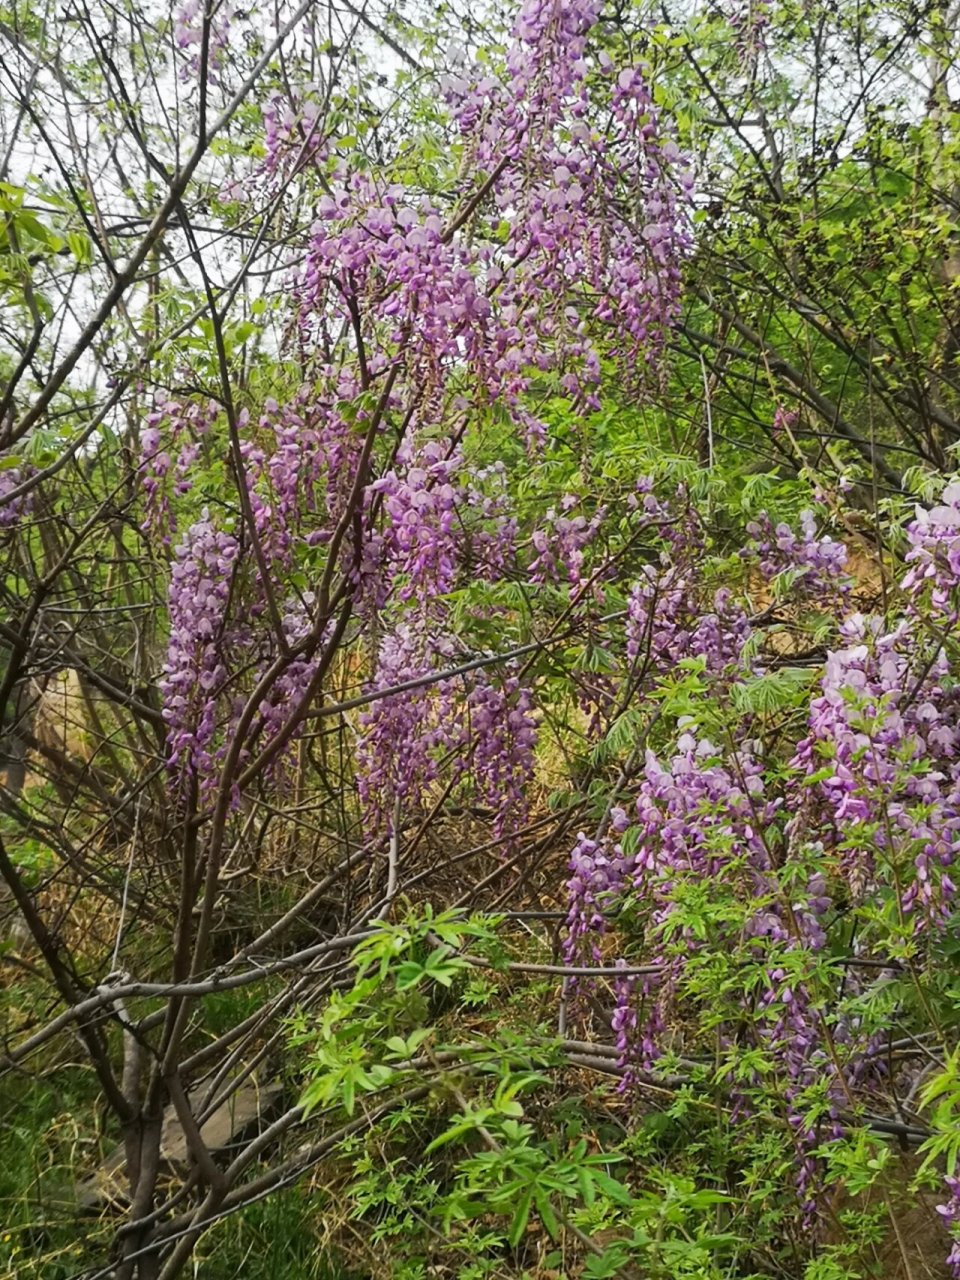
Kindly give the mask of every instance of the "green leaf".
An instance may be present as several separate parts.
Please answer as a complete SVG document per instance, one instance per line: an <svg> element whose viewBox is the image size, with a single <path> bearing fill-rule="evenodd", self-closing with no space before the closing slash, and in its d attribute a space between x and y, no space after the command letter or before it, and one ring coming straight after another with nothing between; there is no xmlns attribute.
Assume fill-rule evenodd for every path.
<svg viewBox="0 0 960 1280"><path fill-rule="evenodd" d="M72 255L81 266L91 266L93 259L93 249L91 239L84 233L68 231L65 236L66 245Z"/></svg>
<svg viewBox="0 0 960 1280"><path fill-rule="evenodd" d="M738 715L759 714L774 714L803 705L808 691L816 672L810 669L786 667L780 670L761 675L731 686L731 700Z"/></svg>
<svg viewBox="0 0 960 1280"><path fill-rule="evenodd" d="M584 1264L584 1275L592 1280L608 1280L619 1273L626 1264L627 1256L626 1245L618 1244L604 1250L600 1255L590 1254L586 1257Z"/></svg>
<svg viewBox="0 0 960 1280"><path fill-rule="evenodd" d="M560 1230L559 1222L548 1195L538 1187L534 1187L534 1194L537 1210L545 1228L553 1241L559 1238Z"/></svg>
<svg viewBox="0 0 960 1280"><path fill-rule="evenodd" d="M529 1218L534 1192L533 1187L527 1187L522 1194L512 1217L508 1237L508 1242L512 1247L516 1247L524 1234Z"/></svg>

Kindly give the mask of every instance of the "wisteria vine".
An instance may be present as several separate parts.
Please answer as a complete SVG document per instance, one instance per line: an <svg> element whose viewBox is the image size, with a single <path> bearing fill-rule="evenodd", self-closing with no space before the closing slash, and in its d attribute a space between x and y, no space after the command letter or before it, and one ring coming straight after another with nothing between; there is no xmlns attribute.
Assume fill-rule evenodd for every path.
<svg viewBox="0 0 960 1280"><path fill-rule="evenodd" d="M724 627L707 583L686 572L683 545L701 547L695 526L672 538L629 596L625 655L645 670L634 697L652 713L680 666L697 682L697 697L661 736L663 753L648 747L615 820L593 838L582 832L571 856L565 956L570 963L612 962L625 938L614 922L627 903L648 959L661 970L638 988L616 981L611 1029L628 1073L669 1059L678 1024L686 1026L692 1048L707 1025L723 1046L723 1079L742 1055L756 1059L749 1071L733 1070L728 1087L742 1121L773 1104L796 1148L796 1202L809 1225L820 1213L825 1145L844 1134L878 1089L899 1087L882 1050L889 1029L865 1016L872 995L898 978L903 953L919 965L955 921L955 865L960 854L960 774L956 647L949 632L960 596L960 486L950 483L936 506L919 508L906 527L905 565L894 615L851 613L846 547L818 531L813 514L803 513L799 529L761 517L747 527L745 600L754 580L784 576L781 610L831 607L833 642L813 676L793 741L756 739L760 720L745 697L760 681L777 681L775 657L741 606L723 602L735 622ZM859 921L846 945L854 952L841 970L828 962L850 930L851 912ZM955 1179L941 1216L957 1222ZM716 1001L722 974L727 996Z"/></svg>
<svg viewBox="0 0 960 1280"><path fill-rule="evenodd" d="M650 67L615 65L592 41L600 14L595 0L526 0L502 66L461 61L439 84L459 173L452 191L428 192L395 171L348 164L321 123L313 85L269 101L263 155L249 181L272 198L294 171L313 173L311 226L291 261L286 348L300 385L239 407L174 389L156 404L140 438L145 530L170 552L169 638L161 685L167 761L182 807L212 805L219 824L241 817L245 779L283 786L285 752L345 689L353 773L361 845L398 846L401 830L451 794L490 818L494 845L512 854L534 805L539 737L550 711L533 663L496 655L489 638L520 633L521 588L555 610L543 649L565 623L592 629L609 594L622 603L604 671L571 700L590 744L633 716L634 735L601 819L578 835L570 862L565 960L627 968L639 949L658 973L639 983L628 971L613 982L610 1027L626 1072L655 1072L686 1034L696 1055L707 1033L726 1070L740 1053L751 1063L726 1089L738 1118L782 1123L794 1153L798 1212L812 1224L824 1171L823 1148L858 1120L885 1071L877 1025L861 1011L877 982L923 961L953 916L960 807L954 628L960 607L960 484L906 525L906 566L893 616L853 614L847 549L807 510L794 523L759 515L744 527L732 585L711 578L712 536L683 489L665 495L639 476L621 512L561 489L531 521L507 465L476 448L485 431L501 431L513 456L535 463L550 450L550 399L575 422L599 409L603 360L618 368L623 394L636 398L662 382L691 240L691 172L656 104ZM783 610L824 612L832 646L805 664L766 644L765 623ZM236 489L237 501L204 507L197 477L204 469ZM178 15L176 40L188 56L198 43L200 9L188 5ZM776 727L752 699L761 686L786 699ZM588 982L572 989L574 1016L586 1016ZM604 780L602 751L588 769L588 783ZM220 28L210 33L209 59L220 57ZM944 1217L958 1218L954 1183Z"/></svg>

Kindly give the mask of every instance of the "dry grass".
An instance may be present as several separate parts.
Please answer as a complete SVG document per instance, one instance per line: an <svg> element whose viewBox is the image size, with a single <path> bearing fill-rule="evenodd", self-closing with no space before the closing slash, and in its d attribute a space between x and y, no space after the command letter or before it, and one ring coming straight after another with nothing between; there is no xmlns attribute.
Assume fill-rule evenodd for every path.
<svg viewBox="0 0 960 1280"><path fill-rule="evenodd" d="M943 1202L943 1193L925 1190L911 1192L909 1188L921 1162L916 1155L901 1154L891 1165L889 1173L882 1185L855 1197L845 1193L835 1199L832 1208L837 1218L853 1213L859 1216L878 1206L882 1206L884 1226L883 1238L864 1261L875 1268L874 1274L881 1280L949 1280L951 1273L946 1264L952 1241L943 1218L936 1210L937 1204ZM842 1244L844 1237L843 1229L836 1224L827 1235L827 1243Z"/></svg>

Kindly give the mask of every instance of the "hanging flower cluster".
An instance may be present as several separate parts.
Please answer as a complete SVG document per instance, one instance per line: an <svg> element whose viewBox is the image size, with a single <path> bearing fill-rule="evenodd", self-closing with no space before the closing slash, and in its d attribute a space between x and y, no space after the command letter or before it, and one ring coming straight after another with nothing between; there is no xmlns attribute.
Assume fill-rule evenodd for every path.
<svg viewBox="0 0 960 1280"><path fill-rule="evenodd" d="M771 0L735 0L727 9L728 20L733 30L735 47L739 58L746 71L752 68L759 54L766 50L768 30L771 24Z"/></svg>
<svg viewBox="0 0 960 1280"><path fill-rule="evenodd" d="M182 402L169 396L159 398L153 410L147 415L146 424L141 434L139 469L145 499L145 518L142 525L143 532L160 539L163 546L169 546L177 527L170 497L182 497L191 491L194 482L193 473L201 451L201 442L214 426L219 415L219 406L211 399Z"/></svg>
<svg viewBox="0 0 960 1280"><path fill-rule="evenodd" d="M685 657L703 657L710 671L718 673L737 663L751 631L748 617L727 588L721 588L714 594L712 610L705 613L698 608L694 577L690 572L672 564L660 570L651 565L632 590L629 599L626 643L628 660L635 667L652 664L653 673L664 674Z"/></svg>
<svg viewBox="0 0 960 1280"><path fill-rule="evenodd" d="M570 878L567 882L569 905L564 943L564 956L567 963L599 963L602 958L600 944L606 929L604 903L612 903L623 889L633 865L633 859L627 856L616 838L629 828L630 822L625 811L617 805L611 811L608 835L593 839L580 831L569 861Z"/></svg>
<svg viewBox="0 0 960 1280"><path fill-rule="evenodd" d="M737 665L752 631L745 611L728 588L719 588L711 597L705 593L701 569L706 553L702 529L687 510L670 521L671 509L645 492L642 508L651 520L664 520L663 545L657 562L645 565L629 596L626 629L626 657L632 671L659 676L669 671L687 656L705 658L709 670L717 675ZM686 497L682 491L678 496L682 503Z"/></svg>
<svg viewBox="0 0 960 1280"><path fill-rule="evenodd" d="M209 786L214 771L218 720L218 700L229 682L227 610L240 549L234 535L217 529L205 510L200 520L188 529L176 550L169 591L170 638L160 686L163 699L163 715L167 728L167 758L171 771L185 782L193 778Z"/></svg>
<svg viewBox="0 0 960 1280"><path fill-rule="evenodd" d="M452 590L460 563L460 517L457 510L465 500L455 482L463 461L458 455L445 456L441 445L429 441L402 471L394 469L370 486L370 492L382 494L385 517L382 548L394 574L399 578L398 596L401 601L418 596L426 603Z"/></svg>
<svg viewBox="0 0 960 1280"><path fill-rule="evenodd" d="M519 523L508 487L507 469L501 461L464 475L462 485L461 528L465 536L462 543L461 556L465 572L472 578L481 578L491 582L502 580L515 570L518 556Z"/></svg>
<svg viewBox="0 0 960 1280"><path fill-rule="evenodd" d="M880 619L854 615L841 629L847 647L828 655L819 696L811 703L810 735L799 744L796 762L810 778L820 800L816 810L830 821L827 839L834 844L856 901L861 900L893 876L899 887L898 909L915 915L917 929L948 913L955 888L948 870L960 854L960 767L957 762L959 702L948 678L949 662L941 648L926 653L907 619L892 631L885 632Z"/></svg>
<svg viewBox="0 0 960 1280"><path fill-rule="evenodd" d="M756 563L764 579L769 581L785 573L791 574L791 588L803 597L832 603L849 591L850 581L846 574L847 550L843 543L836 542L828 535L818 536L814 514L808 510L800 514L800 534L783 521L775 526L765 513L746 527L751 539L743 553L748 562Z"/></svg>
<svg viewBox="0 0 960 1280"><path fill-rule="evenodd" d="M644 1016L637 1015L634 986L625 980L614 983L616 1003L611 1025L625 1065L638 1061L649 1070L657 1065L665 1029L691 1014L698 1003L732 1052L741 1033L734 1010L720 1022L711 985L699 976L717 954L741 952L743 967L755 975L743 990L745 1025L767 1053L797 1152L796 1186L806 1215L814 1212L817 1165L812 1153L824 1136L807 1116L805 1098L811 1087L826 1087L832 1116L839 1114L846 1078L837 1075L838 1056L827 1051L818 1014L804 982L804 954L818 952L825 940L823 920L833 904L822 875L812 875L805 888L786 896L768 843L776 826L783 802L769 796L757 745L748 741L726 754L689 723L682 728L671 759L663 761L649 749L637 790L634 821L621 820L622 831L631 831L631 855L609 859L581 838L575 858L578 870L571 882L570 940L596 940L606 927L594 901L602 884L608 907L626 893L644 917L650 960L660 968L658 976L643 982ZM843 1057L859 1063L863 1047L860 1042L847 1048ZM745 1093L734 1098L742 1114L746 1114Z"/></svg>
<svg viewBox="0 0 960 1280"><path fill-rule="evenodd" d="M15 497L11 496L27 477L27 473L23 467L18 466L0 470L0 530L14 527L28 514L32 504L32 494L28 493Z"/></svg>
<svg viewBox="0 0 960 1280"><path fill-rule="evenodd" d="M639 838L634 858L633 887L651 903L654 934L665 944L675 937L678 905L673 896L677 876L704 882L727 877L736 868L739 889L750 902L766 903L770 896L767 878L771 865L764 834L779 809L777 801L766 799L761 766L746 745L730 762L721 762L717 747L704 737L698 737L689 726L676 743L676 753L667 767L649 749L635 804ZM685 947L695 941L687 929L679 931ZM672 961L678 978L684 961L677 955Z"/></svg>
<svg viewBox="0 0 960 1280"><path fill-rule="evenodd" d="M535 582L566 580L575 590L585 585L583 570L585 548L594 540L602 526L606 515L606 509L601 507L589 518L582 513L570 514L580 501L573 495L566 495L561 499L559 512L552 507L547 510L541 527L532 533L532 544L537 556L529 567L530 580Z"/></svg>
<svg viewBox="0 0 960 1280"><path fill-rule="evenodd" d="M172 762L186 769L213 769L215 726L231 724L229 701L276 663L276 685L263 696L254 731L268 739L311 689L328 598L346 599L371 640L367 695L414 680L418 687L375 698L358 721L357 784L368 823L385 826L396 803L419 805L444 767L494 809L497 832L506 836L523 824L537 719L531 690L510 670L448 683L436 673L466 656L455 635L450 597L464 587L524 573L525 546L502 467L472 472L463 443L473 419L498 403L529 441L542 440L545 429L524 398L532 377L547 377L581 409L595 405L600 372L598 333L635 380L660 370L666 333L677 315L680 273L690 247L690 173L658 114L643 69L615 67L587 47L599 11L593 0L548 0L522 8L502 73L468 67L442 85L462 159L457 187L448 203L393 180L390 171L358 172L325 160L330 139L320 137L320 95L308 84L270 101L265 112L265 157L253 177L270 197L308 158L325 169L312 227L292 277L293 342L304 383L290 399L239 407L228 464L246 490L242 507L253 523L229 552L231 571L208 572L213 528L200 520L176 551L171 598L172 635L164 680ZM141 466L149 532L172 541L171 501L194 482L202 441L218 417L211 403L173 395L157 405L143 433ZM580 513L567 501L534 532L529 577L583 587L605 512ZM187 642L195 618L185 597L191 573L211 582L199 597L212 618L242 564L245 597L241 676L222 645L208 652L206 636ZM291 574L305 579L300 602L324 579L293 628L310 642L291 645L274 600ZM189 5L177 13L179 46L195 51L204 14ZM225 8L214 15L209 58L218 58ZM490 622L500 606L483 605L476 616Z"/></svg>
<svg viewBox="0 0 960 1280"><path fill-rule="evenodd" d="M366 174L339 172L332 193L322 199L297 286L304 332L322 342L335 325L347 324L365 347L370 377L389 359L402 357L408 373L439 403L456 372L468 369L470 385L510 406L526 432L538 430L520 399L532 371L556 373L561 389L586 406L595 406L601 361L589 333L591 324L615 321L616 352L631 370L656 368L665 335L676 316L680 271L689 246L688 169L673 143L664 137L641 70L602 70L600 88L590 83L585 43L597 9L568 0L549 0L520 14L504 80L469 72L444 80L445 93L463 137L466 165L484 178L449 215L424 196ZM593 126L604 106L612 113L613 130Z"/></svg>
<svg viewBox="0 0 960 1280"><path fill-rule="evenodd" d="M496 838L514 835L524 824L528 815L530 782L534 767L534 750L537 739L537 722L531 691L513 676L503 679L498 686L478 680L466 699L468 740L473 751L465 753L478 795L494 812L493 830Z"/></svg>
<svg viewBox="0 0 960 1280"><path fill-rule="evenodd" d="M886 1039L863 1013L873 984L895 979L897 966L883 967L895 945L924 956L956 911L955 864L960 854L960 692L950 629L960 597L960 485L950 483L932 509L919 508L908 527L902 613L892 621L855 613L838 621L838 647L827 653L806 710L806 730L793 748L752 740L750 714L721 717L723 744L712 741L689 716L678 721L677 737L664 755L647 748L644 770L633 784L635 815L604 836L580 835L572 856L565 956L570 963L609 960L612 922L624 900L657 976L638 985L615 979L611 1030L625 1062L654 1067L677 1023L703 1020L732 1056L762 1047L765 1056L727 1083L739 1116L750 1116L762 1096L780 1110L796 1149L795 1183L804 1219L814 1218L823 1169L821 1145L843 1134L847 1113L890 1071ZM631 670L641 661L654 686L684 657L701 657L702 679L720 702L769 673L770 660L742 661L751 628L732 597L716 602L711 622L686 548L698 546L695 528L664 530L664 550L629 596L625 643ZM787 572L786 599L828 601L841 616L848 596L845 547L819 534L806 513L797 532L763 517L749 527L754 542L745 553L768 579ZM859 923L849 945L852 966L835 987L823 962L853 911ZM717 971L733 955L739 968L724 970L724 1003L715 1001ZM960 1218L953 1182L941 1212L951 1223Z"/></svg>
<svg viewBox="0 0 960 1280"><path fill-rule="evenodd" d="M937 1206L937 1211L951 1230L954 1236L954 1243L946 1261L952 1275L960 1278L960 1177L948 1175L945 1179L945 1184L950 1196L946 1202Z"/></svg>
<svg viewBox="0 0 960 1280"><path fill-rule="evenodd" d="M476 672L468 677L437 678L438 670L456 664L450 643L429 640L401 623L382 643L371 693L383 692L361 716L358 746L358 790L367 820L375 828L390 827L394 805L400 803L406 812L419 810L446 760L453 761L452 776L492 810L494 836L508 842L526 821L537 734L537 718L531 691L514 676L504 677L495 685ZM399 692L385 692L405 682L415 682L416 688Z"/></svg>
<svg viewBox="0 0 960 1280"><path fill-rule="evenodd" d="M217 74L224 64L233 16L233 12L226 0L214 1L208 13L206 0L186 0L175 12L173 31L175 45L189 55L180 70L180 79L185 81L202 74L206 75L212 84L217 82ZM204 24L206 20L208 24L206 66L201 66Z"/></svg>
<svg viewBox="0 0 960 1280"><path fill-rule="evenodd" d="M507 240L493 267L493 280L506 321L516 320L540 299L555 299L553 313L539 322L540 334L553 339L553 350L537 348L537 335L506 333L513 341L499 361L509 392L523 389L523 366L561 367L563 390L593 405L600 360L586 328L590 321L616 322L616 352L629 370L655 362L678 305L680 267L690 244L685 207L691 184L690 172L672 140L665 136L642 67L617 68L601 55L596 68L607 97L593 84L586 40L600 13L595 0L528 0L517 19L504 80L492 76L486 68L463 67L442 82L470 159L479 171L500 175L493 189L497 210L511 221Z"/></svg>
<svg viewBox="0 0 960 1280"><path fill-rule="evenodd" d="M960 612L960 483L953 482L944 488L940 503L929 509L917 506L915 518L907 528L909 547L905 558L910 567L903 584L916 607L924 610L941 626L955 624Z"/></svg>
<svg viewBox="0 0 960 1280"><path fill-rule="evenodd" d="M322 99L317 93L316 86L309 85L291 101L278 93L272 95L263 110L265 155L260 173L280 180L308 158L319 163L327 159L328 151L321 125L323 116Z"/></svg>
<svg viewBox="0 0 960 1280"><path fill-rule="evenodd" d="M288 662L259 705L259 719L258 730L264 742L274 741L284 732L291 709L296 708L307 694L317 671L318 662L316 645L311 650L310 657L299 652L300 643L308 637L311 631L310 607L315 603L312 593L308 592L301 598L287 600L281 620L283 638L289 650L298 654ZM286 775L285 770L294 758L299 734L292 734L286 748L274 761L269 774L274 785L281 785ZM271 645L261 663L258 676L262 675L266 666L276 658L275 646Z"/></svg>
<svg viewBox="0 0 960 1280"><path fill-rule="evenodd" d="M418 690L382 694L360 717L358 747L358 790L368 821L378 825L390 827L395 803L418 807L429 786L438 776L440 755L453 750L457 742L457 710L454 681L431 680L437 668L450 664L453 657L451 644L434 644L402 623L382 640L371 692L381 692L406 682L423 680Z"/></svg>

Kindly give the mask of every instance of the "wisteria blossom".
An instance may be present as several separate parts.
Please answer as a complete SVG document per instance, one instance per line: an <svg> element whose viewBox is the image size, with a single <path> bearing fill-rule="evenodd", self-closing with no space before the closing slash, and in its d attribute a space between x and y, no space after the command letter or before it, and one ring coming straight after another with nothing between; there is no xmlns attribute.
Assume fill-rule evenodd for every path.
<svg viewBox="0 0 960 1280"><path fill-rule="evenodd" d="M0 469L0 529L12 528L29 512L32 502L30 493L16 495L16 491L27 477L27 471L21 466Z"/></svg>
<svg viewBox="0 0 960 1280"><path fill-rule="evenodd" d="M751 539L743 553L746 559L756 562L763 577L769 581L784 573L792 574L793 582L806 597L828 601L849 591L849 579L846 574L847 548L842 542L836 542L828 535L818 535L814 514L808 510L801 513L799 534L784 521L774 526L765 513L746 527Z"/></svg>
<svg viewBox="0 0 960 1280"><path fill-rule="evenodd" d="M209 786L215 762L218 721L218 701L229 680L226 608L238 562L239 546L235 536L217 528L206 510L200 520L187 531L176 550L169 591L170 640L161 683L169 765L184 781L192 776Z"/></svg>
<svg viewBox="0 0 960 1280"><path fill-rule="evenodd" d="M897 967L883 968L889 935L925 949L954 917L955 865L960 852L960 713L951 642L943 628L956 617L960 571L960 486L950 483L939 504L919 508L907 528L906 573L897 617L848 613L847 548L818 531L812 514L802 515L799 532L764 516L749 525L745 558L768 579L785 573L784 601L815 600L841 613L835 643L822 660L792 756L773 766L763 742L750 738L750 715L722 723L723 740L713 740L690 714L679 717L666 754L647 747L643 767L631 782L634 812L620 810L615 832L579 835L571 855L565 957L569 963L610 963L619 932L612 923L625 902L642 921L643 954L660 972L639 984L614 980L610 1030L623 1062L654 1069L669 1048L669 1027L691 1015L691 1000L704 1001L703 1012L730 1053L761 1046L764 1055L732 1092L737 1113L746 1122L767 1072L795 1147L795 1186L801 1218L812 1228L819 1210L825 1143L840 1140L855 1100L890 1070L882 1034L865 1021L858 1003L874 984L894 981ZM766 664L742 659L754 633L734 595L714 597L696 570L697 529L673 527L660 554L629 595L624 644L631 671L644 670L634 696L642 700L686 658L722 700L765 673ZM844 976L840 994L824 985L823 957L852 903L872 922L853 942L854 966ZM743 989L731 986L724 1016L710 1006L709 972L718 947L741 955ZM951 1198L939 1210L951 1225L960 1220L955 1180L947 1180ZM949 1264L960 1274L955 1246Z"/></svg>
<svg viewBox="0 0 960 1280"><path fill-rule="evenodd" d="M214 84L226 57L233 14L227 0L214 0L208 5L207 0L185 0L174 14L174 40L178 49L184 51L186 59L179 76L185 81L203 74ZM206 65L200 65L204 48L204 30L206 26Z"/></svg>
<svg viewBox="0 0 960 1280"><path fill-rule="evenodd" d="M960 1277L960 1227L960 1178L953 1176L947 1176L945 1180L946 1188L950 1194L946 1202L937 1206L937 1210L954 1234L954 1243L946 1261L952 1275Z"/></svg>
<svg viewBox="0 0 960 1280"><path fill-rule="evenodd" d="M925 602L940 624L955 623L958 616L960 580L960 483L953 482L944 487L940 502L929 509L918 506L913 520L908 527L909 546L905 558L910 567L903 584L914 600Z"/></svg>
<svg viewBox="0 0 960 1280"><path fill-rule="evenodd" d="M918 929L948 914L955 889L950 870L960 851L960 770L957 763L957 698L947 678L948 662L942 649L925 654L908 619L892 631L885 631L880 619L853 615L841 630L847 646L828 655L820 693L811 704L810 735L799 744L797 762L814 777L828 839L836 845L841 865L857 900L877 887L892 871L901 887L900 909L913 915Z"/></svg>

